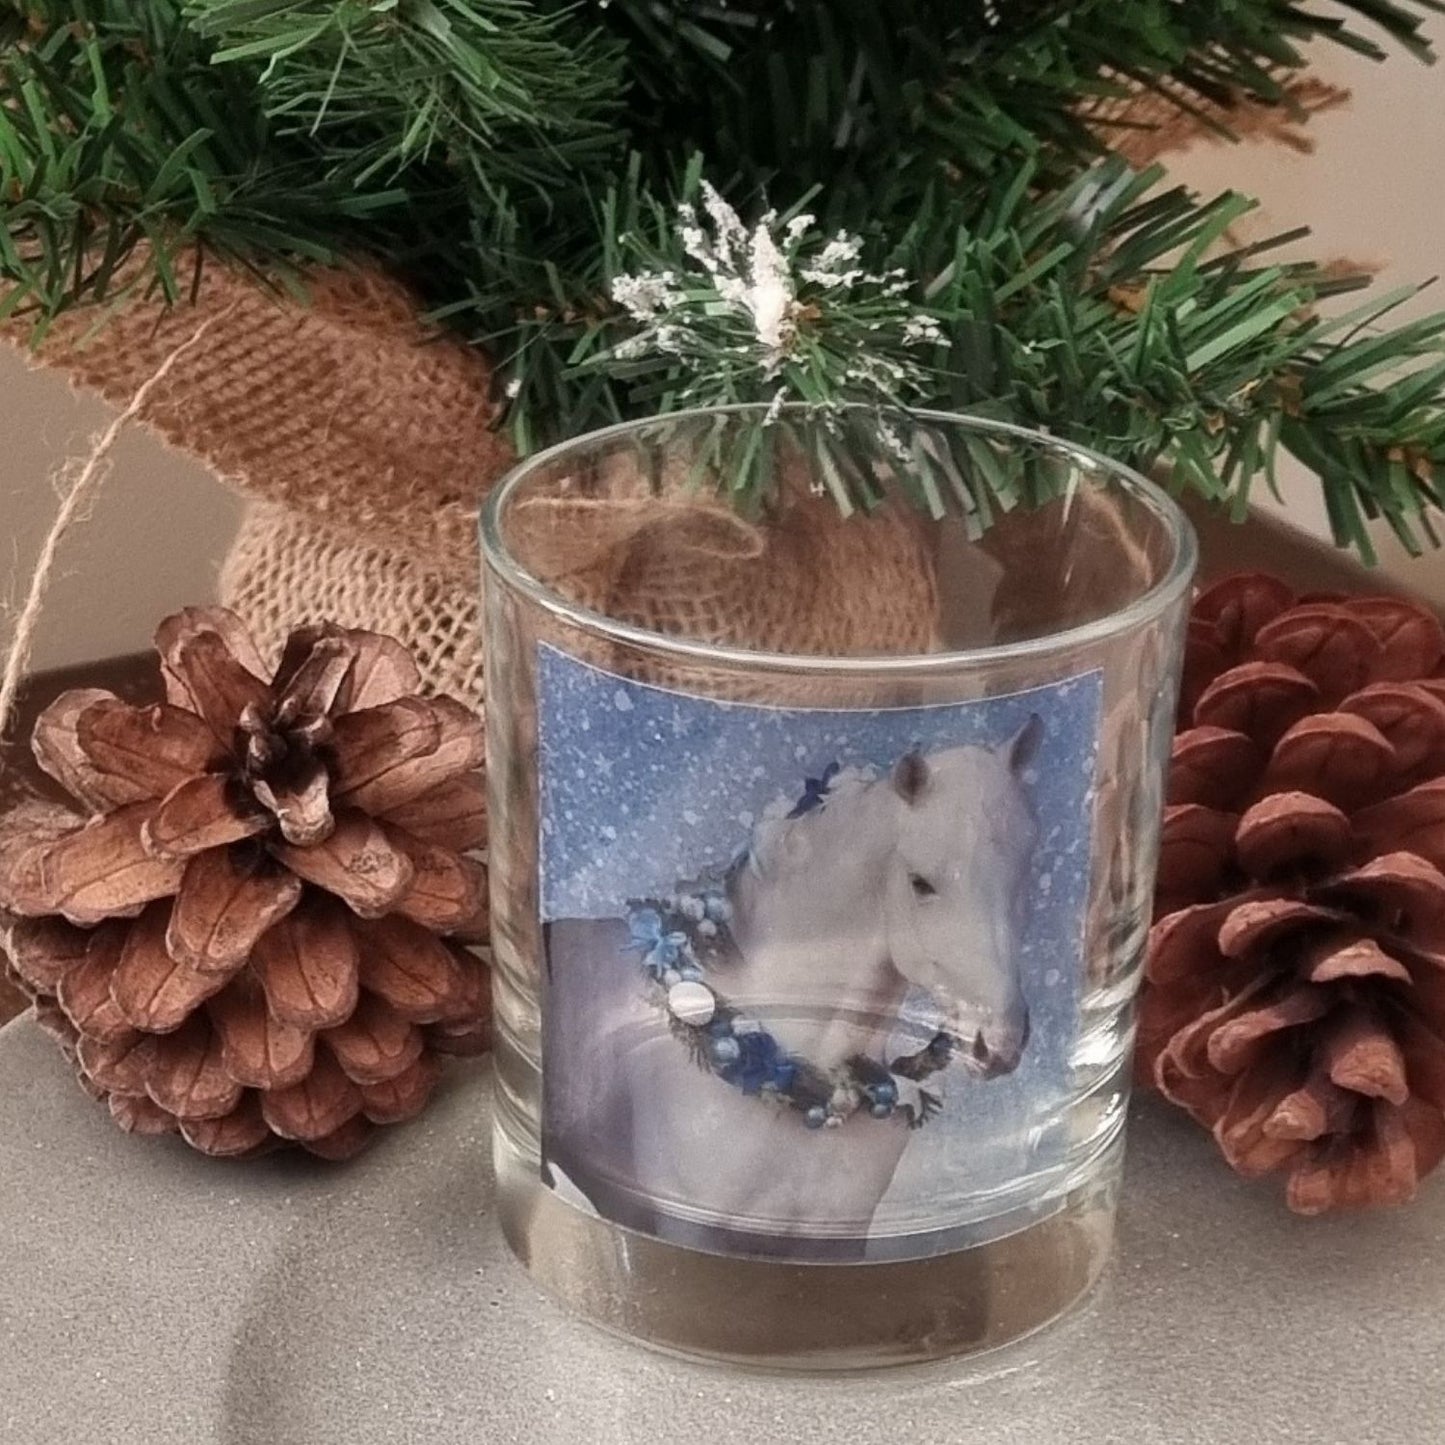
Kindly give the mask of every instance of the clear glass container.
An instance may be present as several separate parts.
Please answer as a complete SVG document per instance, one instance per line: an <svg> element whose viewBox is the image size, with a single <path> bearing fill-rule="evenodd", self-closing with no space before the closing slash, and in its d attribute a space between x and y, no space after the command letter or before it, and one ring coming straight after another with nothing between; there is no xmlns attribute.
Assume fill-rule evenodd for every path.
<svg viewBox="0 0 1445 1445"><path fill-rule="evenodd" d="M972 417L736 408L623 424L524 461L490 497L483 521L497 1078L494 1144L503 1229L541 1284L596 1322L673 1351L776 1367L831 1369L916 1361L991 1347L1040 1326L1080 1298L1107 1259L1121 1166L1136 991L1147 930L1161 800L1195 548L1189 526L1166 495L1127 469L1063 441Z"/></svg>

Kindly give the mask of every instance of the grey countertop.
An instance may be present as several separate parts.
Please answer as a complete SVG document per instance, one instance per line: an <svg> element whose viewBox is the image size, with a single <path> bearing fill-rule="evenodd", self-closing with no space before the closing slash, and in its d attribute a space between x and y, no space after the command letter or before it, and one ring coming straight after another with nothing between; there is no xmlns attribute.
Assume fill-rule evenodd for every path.
<svg viewBox="0 0 1445 1445"><path fill-rule="evenodd" d="M671 1445L680 1442L1056 1445L1108 1442L1229 1445L1437 1445L1445 1435L1445 1182L1399 1214L1307 1222L1289 1217L1270 1190L1234 1180L1195 1128L1154 1105L1137 1109L1116 1257L1095 1295L1057 1327L981 1361L846 1378L789 1378L678 1363L581 1326L540 1294L508 1256L492 1218L486 1069L454 1079L427 1115L345 1168L277 1156L244 1166L209 1163L174 1142L125 1138L76 1087L49 1042L24 1018L0 1032L0 1440L6 1445L412 1445Z"/></svg>

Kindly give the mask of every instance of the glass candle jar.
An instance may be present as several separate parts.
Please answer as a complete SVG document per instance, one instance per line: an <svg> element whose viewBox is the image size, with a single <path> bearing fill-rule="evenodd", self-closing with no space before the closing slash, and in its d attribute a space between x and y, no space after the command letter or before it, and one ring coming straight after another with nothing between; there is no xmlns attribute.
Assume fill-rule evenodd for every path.
<svg viewBox="0 0 1445 1445"><path fill-rule="evenodd" d="M502 1224L515 1251L543 1285L596 1322L675 1351L778 1367L835 1368L913 1361L994 1346L1049 1321L1085 1292L1107 1258L1122 1157L1134 1000L1141 968L1195 542L1176 506L1133 472L1060 440L969 417L737 408L624 424L551 449L520 464L488 501L483 526L496 1026L495 1154Z"/></svg>

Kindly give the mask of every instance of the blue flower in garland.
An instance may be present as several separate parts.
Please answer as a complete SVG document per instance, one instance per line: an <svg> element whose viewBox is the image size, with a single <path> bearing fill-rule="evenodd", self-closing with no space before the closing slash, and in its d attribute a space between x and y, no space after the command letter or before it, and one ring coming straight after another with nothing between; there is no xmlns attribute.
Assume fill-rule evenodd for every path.
<svg viewBox="0 0 1445 1445"><path fill-rule="evenodd" d="M840 771L840 763L835 760L827 765L819 777L806 777L804 781L804 791L802 796L787 815L787 819L795 819L821 806L825 800L833 780Z"/></svg>
<svg viewBox="0 0 1445 1445"><path fill-rule="evenodd" d="M662 915L655 908L645 907L630 912L628 919L629 941L625 946L626 951L643 954L643 965L653 977L659 979L670 969L679 968L680 964L691 961L691 951L688 936L682 931L665 931Z"/></svg>
<svg viewBox="0 0 1445 1445"><path fill-rule="evenodd" d="M790 1089L796 1076L797 1067L772 1035L762 1030L732 1036L738 1047L738 1058L719 1068L718 1073L726 1082L740 1088L745 1095L757 1095L766 1087L784 1094Z"/></svg>

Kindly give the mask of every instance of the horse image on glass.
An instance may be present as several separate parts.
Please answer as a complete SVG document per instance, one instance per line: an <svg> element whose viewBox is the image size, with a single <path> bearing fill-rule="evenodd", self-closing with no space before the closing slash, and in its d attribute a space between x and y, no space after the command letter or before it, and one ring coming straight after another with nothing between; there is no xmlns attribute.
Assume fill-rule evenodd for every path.
<svg viewBox="0 0 1445 1445"><path fill-rule="evenodd" d="M543 646L539 660L540 863L545 949L542 1163L544 1181L570 1204L664 1241L721 1253L813 1262L916 1257L955 1247L972 1222L958 1217L959 1184L981 1201L1050 1162L1076 1009L1089 865L1089 804L1100 703L1097 674L985 701L864 711L770 707L711 699L624 679Z"/></svg>

